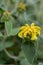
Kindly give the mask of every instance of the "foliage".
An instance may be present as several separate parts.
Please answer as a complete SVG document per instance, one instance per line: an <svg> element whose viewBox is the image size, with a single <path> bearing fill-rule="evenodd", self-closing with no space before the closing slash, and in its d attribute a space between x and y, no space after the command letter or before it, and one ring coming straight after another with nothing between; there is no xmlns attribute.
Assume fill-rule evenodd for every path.
<svg viewBox="0 0 43 65"><path fill-rule="evenodd" d="M43 0L0 0L0 64L14 64L14 65L43 65ZM33 25L32 28L31 28L32 30L31 31L32 31L32 33L30 34L31 37L32 33L33 33L33 36L32 37L34 37L34 34L35 34L35 36L37 36L36 34L40 35L38 36L37 41L35 37L35 40L31 40L29 37L27 37L28 36L28 33L26 34L26 38L23 37L23 35L26 31L30 29L30 27L28 27L28 29L26 29L26 27L24 28L22 32L24 33L22 34L22 38L19 37L18 34L20 31L21 26L24 26L26 23L27 25L31 25L32 23L35 23L36 26L36 28L33 29ZM38 30L36 31L37 28L40 27L41 28L41 31L39 31ZM33 30L35 30L34 32L35 32L35 33L33 33ZM39 34L41 32L41 34ZM37 26L39 26L37 27ZM35 27L35 26L34 27ZM25 30L24 29L25 29ZM36 33L36 34L35 33Z"/></svg>

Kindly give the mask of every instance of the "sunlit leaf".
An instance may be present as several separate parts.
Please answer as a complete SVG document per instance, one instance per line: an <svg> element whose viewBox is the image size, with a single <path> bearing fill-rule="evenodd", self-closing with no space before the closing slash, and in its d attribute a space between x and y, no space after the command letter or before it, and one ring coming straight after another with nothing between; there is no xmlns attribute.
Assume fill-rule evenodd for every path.
<svg viewBox="0 0 43 65"><path fill-rule="evenodd" d="M20 62L21 65L30 65L23 51L21 51L19 57L21 61Z"/></svg>
<svg viewBox="0 0 43 65"><path fill-rule="evenodd" d="M5 28L7 35L12 31L12 22L8 21L9 22L5 22Z"/></svg>
<svg viewBox="0 0 43 65"><path fill-rule="evenodd" d="M0 40L0 51L1 51L5 48L7 48L13 46L14 42L8 41L7 41L4 43L3 44Z"/></svg>
<svg viewBox="0 0 43 65"><path fill-rule="evenodd" d="M20 28L16 28L12 29L12 30L9 34L8 36L13 36L17 35L18 31L19 33Z"/></svg>
<svg viewBox="0 0 43 65"><path fill-rule="evenodd" d="M39 63L38 65L43 65L43 63Z"/></svg>

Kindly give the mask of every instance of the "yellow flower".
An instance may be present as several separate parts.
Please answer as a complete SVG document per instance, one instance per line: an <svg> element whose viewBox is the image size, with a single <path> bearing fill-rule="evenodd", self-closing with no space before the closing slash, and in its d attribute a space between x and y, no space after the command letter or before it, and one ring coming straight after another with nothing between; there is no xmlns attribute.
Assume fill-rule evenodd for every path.
<svg viewBox="0 0 43 65"><path fill-rule="evenodd" d="M32 34L31 32L32 35L31 40L36 40L38 35L40 35L40 30L42 29L38 26L35 26L35 23L32 23L31 26Z"/></svg>
<svg viewBox="0 0 43 65"><path fill-rule="evenodd" d="M10 18L10 14L12 14L8 11L5 11L3 14L2 18L2 22L3 20L4 22L9 20Z"/></svg>
<svg viewBox="0 0 43 65"><path fill-rule="evenodd" d="M25 3L24 5L21 1L18 5L18 9L19 8L23 10L27 10L26 9Z"/></svg>
<svg viewBox="0 0 43 65"><path fill-rule="evenodd" d="M25 29L25 26L23 26L19 29L21 30Z"/></svg>
<svg viewBox="0 0 43 65"><path fill-rule="evenodd" d="M21 26L20 31L18 34L19 37L22 38L26 38L27 36L31 36L31 40L36 40L38 38L36 37L40 35L40 27L35 25L35 23L33 23L29 26L30 25L26 24L23 26Z"/></svg>
<svg viewBox="0 0 43 65"><path fill-rule="evenodd" d="M37 35L35 36L40 35L40 30L42 29L38 26L34 26L36 25L33 23L31 25L32 32L36 34Z"/></svg>
<svg viewBox="0 0 43 65"><path fill-rule="evenodd" d="M8 11L6 11L2 14L5 15L10 15L10 12Z"/></svg>
<svg viewBox="0 0 43 65"><path fill-rule="evenodd" d="M26 39L27 35L30 35L30 33L31 32L27 31L25 33L24 31L24 36Z"/></svg>
<svg viewBox="0 0 43 65"><path fill-rule="evenodd" d="M21 38L23 38L22 32L18 33L18 36Z"/></svg>
<svg viewBox="0 0 43 65"><path fill-rule="evenodd" d="M37 38L36 33L32 33L31 41L32 40L36 40Z"/></svg>

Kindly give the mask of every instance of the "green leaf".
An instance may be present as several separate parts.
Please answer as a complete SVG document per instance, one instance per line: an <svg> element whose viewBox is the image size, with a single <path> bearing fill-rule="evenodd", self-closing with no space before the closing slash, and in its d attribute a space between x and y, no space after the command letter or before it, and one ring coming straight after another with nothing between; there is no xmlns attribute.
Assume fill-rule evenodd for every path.
<svg viewBox="0 0 43 65"><path fill-rule="evenodd" d="M2 33L0 31L0 37L3 37Z"/></svg>
<svg viewBox="0 0 43 65"><path fill-rule="evenodd" d="M8 9L6 4L5 1L6 0L0 0L0 7L5 11Z"/></svg>
<svg viewBox="0 0 43 65"><path fill-rule="evenodd" d="M38 58L43 59L43 39L40 37L38 40Z"/></svg>
<svg viewBox="0 0 43 65"><path fill-rule="evenodd" d="M4 0L0 0L0 7L4 2Z"/></svg>
<svg viewBox="0 0 43 65"><path fill-rule="evenodd" d="M8 21L9 22L5 22L5 27L7 35L12 31L12 22Z"/></svg>
<svg viewBox="0 0 43 65"><path fill-rule="evenodd" d="M8 41L7 41L4 43L3 44L0 40L0 51L1 51L5 48L7 48L13 46L14 42Z"/></svg>
<svg viewBox="0 0 43 65"><path fill-rule="evenodd" d="M20 28L16 28L12 29L12 30L9 34L9 36L13 36L17 34L19 32Z"/></svg>
<svg viewBox="0 0 43 65"><path fill-rule="evenodd" d="M38 65L43 65L43 63L39 63Z"/></svg>
<svg viewBox="0 0 43 65"><path fill-rule="evenodd" d="M27 45L23 44L25 45L22 45L22 50L23 50L25 55L27 59L30 64L33 63L35 55L35 49L34 45L29 45L31 44Z"/></svg>
<svg viewBox="0 0 43 65"><path fill-rule="evenodd" d="M19 57L21 61L20 62L21 65L30 65L23 51L21 51Z"/></svg>
<svg viewBox="0 0 43 65"><path fill-rule="evenodd" d="M0 59L0 64L4 64L6 61L2 59Z"/></svg>
<svg viewBox="0 0 43 65"><path fill-rule="evenodd" d="M9 47L13 46L14 42L8 41L6 43L5 41L5 46L6 48Z"/></svg>

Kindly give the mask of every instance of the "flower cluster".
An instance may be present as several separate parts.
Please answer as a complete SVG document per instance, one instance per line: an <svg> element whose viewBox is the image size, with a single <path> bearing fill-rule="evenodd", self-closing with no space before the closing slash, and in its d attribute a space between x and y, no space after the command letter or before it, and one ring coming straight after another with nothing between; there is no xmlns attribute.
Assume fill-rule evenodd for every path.
<svg viewBox="0 0 43 65"><path fill-rule="evenodd" d="M20 27L20 32L18 34L19 37L22 38L27 38L25 37L32 36L30 37L31 39L32 40L36 40L38 38L36 37L40 35L40 29L41 31L40 27L35 25L35 23L30 24L32 25L25 24L25 25Z"/></svg>
<svg viewBox="0 0 43 65"><path fill-rule="evenodd" d="M24 5L21 1L18 5L18 9L19 8L23 10L27 10L26 9L25 3Z"/></svg>
<svg viewBox="0 0 43 65"><path fill-rule="evenodd" d="M10 12L9 11L5 11L3 14L2 18L0 19L4 22L5 21L8 21L10 18Z"/></svg>
<svg viewBox="0 0 43 65"><path fill-rule="evenodd" d="M2 14L5 15L10 15L10 12L8 11L6 11Z"/></svg>

